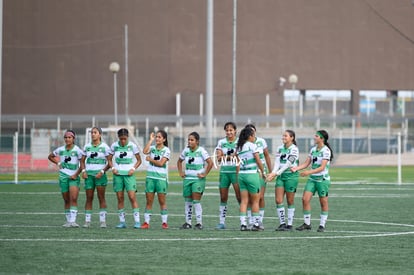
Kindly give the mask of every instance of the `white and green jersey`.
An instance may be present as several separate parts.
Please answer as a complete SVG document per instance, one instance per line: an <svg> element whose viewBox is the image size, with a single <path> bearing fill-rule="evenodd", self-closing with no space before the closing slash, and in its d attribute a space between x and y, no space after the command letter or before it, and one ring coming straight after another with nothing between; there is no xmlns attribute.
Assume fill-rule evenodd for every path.
<svg viewBox="0 0 414 275"><path fill-rule="evenodd" d="M55 156L59 156L59 160L61 164L60 173L62 173L66 175L71 176L75 174L79 168L80 160L82 157L83 153L81 149L76 145L75 144L71 150L67 150L65 146L58 147L58 148L53 151L53 155Z"/></svg>
<svg viewBox="0 0 414 275"><path fill-rule="evenodd" d="M264 171L268 171L264 154L264 150L268 147L267 143L264 139L260 137L256 137L256 139L254 143L257 145L259 152L259 157L262 162L264 167Z"/></svg>
<svg viewBox="0 0 414 275"><path fill-rule="evenodd" d="M147 177L150 178L156 179L165 180L168 178L168 161L170 158L170 149L164 145L162 149L157 149L155 145L151 145L149 155L152 159L157 160L161 160L162 158L166 158L167 162L161 167L157 166L150 162L149 162L147 170Z"/></svg>
<svg viewBox="0 0 414 275"><path fill-rule="evenodd" d="M107 163L107 157L110 153L111 152L109 147L106 143L102 142L100 144L96 145L96 146L91 143L88 144L84 146L84 148L83 153L86 158L85 161L85 169L88 175L93 176L94 176L100 172L100 171L106 167Z"/></svg>
<svg viewBox="0 0 414 275"><path fill-rule="evenodd" d="M321 165L323 160L328 160L328 162L326 165L324 170L318 173L310 175L312 176L310 177L318 177L323 176L325 180L330 178L329 174L331 151L327 146L323 146L319 151L317 148L317 146L313 146L315 147L311 148L309 156L311 160L311 168L314 169L319 168Z"/></svg>
<svg viewBox="0 0 414 275"><path fill-rule="evenodd" d="M199 146L193 151L188 147L185 148L182 152L179 157L179 159L184 161L185 163L185 176L190 179L193 178L198 178L197 174L204 173L205 171L205 161L210 158L209 154L208 153L204 148Z"/></svg>
<svg viewBox="0 0 414 275"><path fill-rule="evenodd" d="M220 173L235 173L236 171L236 166L237 164L236 157L232 157L230 160L226 159L225 160L226 156L229 156L235 153L238 140L237 138L233 141L232 142L227 139L228 138L224 138L219 140L215 150L221 150L223 153L223 158L221 162L219 162L220 168Z"/></svg>
<svg viewBox="0 0 414 275"><path fill-rule="evenodd" d="M236 154L238 154L238 158L240 162L240 168L239 173L244 174L250 174L257 173L257 169L258 169L255 157L254 156L255 153L259 153L259 149L257 145L254 143L247 141L243 146L241 150Z"/></svg>
<svg viewBox="0 0 414 275"><path fill-rule="evenodd" d="M287 168L289 168L298 166L299 162L299 151L298 147L294 144L292 144L287 148L286 149L285 145L281 145L277 148L275 158L275 163L274 168L272 172L276 172L280 171L280 173L291 173L290 169Z"/></svg>
<svg viewBox="0 0 414 275"><path fill-rule="evenodd" d="M124 146L121 146L119 142L115 142L111 145L110 150L111 148L111 153L109 154L113 155L113 167L118 170L119 175L128 175L128 173L134 166L136 162L136 159L135 155L140 153L137 145L130 141Z"/></svg>

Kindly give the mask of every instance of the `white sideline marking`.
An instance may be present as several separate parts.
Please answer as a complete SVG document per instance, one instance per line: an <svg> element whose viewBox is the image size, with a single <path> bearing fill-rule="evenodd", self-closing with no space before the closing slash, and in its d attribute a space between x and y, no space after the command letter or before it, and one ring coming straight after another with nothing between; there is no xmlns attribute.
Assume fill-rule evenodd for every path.
<svg viewBox="0 0 414 275"><path fill-rule="evenodd" d="M138 242L157 241L222 241L255 240L281 240L304 239L342 239L357 238L380 237L384 237L405 235L409 235L414 234L414 230L410 232L404 232L382 233L367 235L338 236L302 236L290 237L241 237L219 238L158 238L150 239L152 238L136 239L59 239L55 238L25 239L20 238L6 239L0 238L0 241L23 242L29 241L52 242L129 242L134 241Z"/></svg>

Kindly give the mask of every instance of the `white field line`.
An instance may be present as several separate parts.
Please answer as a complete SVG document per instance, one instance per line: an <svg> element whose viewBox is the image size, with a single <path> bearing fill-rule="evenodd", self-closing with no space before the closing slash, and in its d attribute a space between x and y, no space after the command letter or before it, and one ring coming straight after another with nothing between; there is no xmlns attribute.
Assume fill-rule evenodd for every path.
<svg viewBox="0 0 414 275"><path fill-rule="evenodd" d="M202 241L238 241L243 240L245 241L252 240L256 241L261 240L292 240L315 239L340 239L363 238L384 237L399 236L410 235L414 234L414 230L409 232L376 233L368 235L358 235L336 236L326 236L326 234L322 234L319 236L299 236L259 237L260 236L252 237L213 237L202 238L198 237L186 238L149 238L115 239L103 239L95 238L83 239L79 239L41 238L36 239L30 238L25 239L23 238L0 238L0 241L19 242L129 242L133 241L138 242L148 242L159 241L163 242Z"/></svg>

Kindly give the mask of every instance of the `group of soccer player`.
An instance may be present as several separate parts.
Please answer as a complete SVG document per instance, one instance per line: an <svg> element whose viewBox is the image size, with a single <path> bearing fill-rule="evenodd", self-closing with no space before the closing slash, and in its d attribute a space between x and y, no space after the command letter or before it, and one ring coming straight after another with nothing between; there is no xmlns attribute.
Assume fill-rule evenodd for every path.
<svg viewBox="0 0 414 275"><path fill-rule="evenodd" d="M311 199L317 191L321 208L319 232L324 232L328 215L328 196L330 183L329 168L333 155L328 139L328 133L324 130L316 131L314 138L314 145L303 163L299 165L299 152L295 138L295 131L285 130L282 136L282 144L276 149L273 168L270 173L271 159L266 141L256 135L256 127L252 124L248 124L237 134L236 123L228 122L224 125L225 137L219 140L212 157L200 143L200 135L196 132L190 133L187 138L187 146L180 154L177 161L178 174L183 178L183 190L185 217L185 222L179 229L203 229L203 211L201 201L206 185L206 177L214 166L220 168L219 185L220 201L218 230L226 229L227 204L231 185L234 190L235 196L239 205L240 231L264 231L263 223L265 204L264 196L267 183L274 181L276 210L280 223L276 231L293 231L295 208L294 200L300 176L309 176L305 186L302 199L304 218L304 223L295 230L311 230ZM142 162L138 146L130 140L127 128L118 129L118 139L109 147L102 139L102 129L94 126L91 130L91 141L81 149L75 144L75 131L67 130L64 135L65 144L51 152L48 159L59 167L59 183L64 203L66 221L63 226L73 228L79 227L76 221L78 212L78 200L80 185L80 178L84 179L86 196L84 228L91 228L92 206L95 188L99 202L99 220L101 228L106 228L107 203L104 197L108 180L106 172L111 169L113 176L113 189L116 194L119 222L115 228L127 228L124 198L126 192L132 208L134 220L134 229L149 229L152 215L152 206L156 194L160 205L161 225L162 229L168 229L168 210L166 200L168 189L168 163L171 157L171 153L168 147L167 133L163 129L151 134L142 152L147 163L145 186L146 203L143 223L140 222L140 211L136 197L137 190L135 172ZM285 196L287 205L287 219L284 203ZM193 228L193 212L196 220ZM310 169L300 171L310 166Z"/></svg>

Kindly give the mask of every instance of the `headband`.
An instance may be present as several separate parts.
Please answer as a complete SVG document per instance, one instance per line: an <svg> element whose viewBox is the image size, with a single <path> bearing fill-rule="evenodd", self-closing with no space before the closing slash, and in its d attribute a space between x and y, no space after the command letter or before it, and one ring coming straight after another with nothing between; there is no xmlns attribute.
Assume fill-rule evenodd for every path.
<svg viewBox="0 0 414 275"><path fill-rule="evenodd" d="M71 137L75 138L75 134L73 132L69 131L65 132L65 135L63 136L73 136Z"/></svg>
<svg viewBox="0 0 414 275"><path fill-rule="evenodd" d="M318 131L317 130L316 135L318 135L320 138L325 139L325 138L322 134L322 133Z"/></svg>

